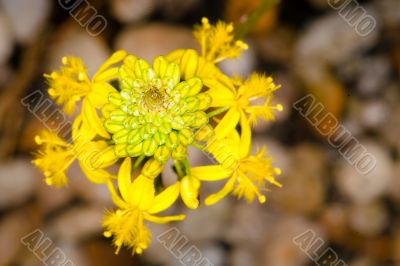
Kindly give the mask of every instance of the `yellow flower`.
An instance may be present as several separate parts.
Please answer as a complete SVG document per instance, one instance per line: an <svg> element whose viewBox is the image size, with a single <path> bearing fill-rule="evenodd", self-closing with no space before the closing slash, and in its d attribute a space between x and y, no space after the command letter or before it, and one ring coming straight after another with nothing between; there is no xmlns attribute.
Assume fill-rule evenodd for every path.
<svg viewBox="0 0 400 266"><path fill-rule="evenodd" d="M273 111L276 110L280 111L284 108L279 104L272 106L270 102L274 91L280 88L274 84L272 77L268 77L258 74L252 74L245 82L230 80L226 79L224 83L216 83L211 86L208 92L212 97L211 107L218 107L223 110L227 109L228 110L224 117L218 124L215 131L219 138L223 138L233 130L237 125L239 121L247 121L250 123L255 124L257 118L261 118L267 121L275 118ZM256 103L262 101L261 105Z"/></svg>
<svg viewBox="0 0 400 266"><path fill-rule="evenodd" d="M261 149L256 155L249 155L251 138L250 133L250 128L246 127L247 121L242 121L242 134L240 137L236 130L230 133L226 139L221 140L211 138L208 143L206 150L214 156L220 164L219 165L203 166L192 168L191 172L193 176L202 181L216 181L229 178L222 189L218 192L207 197L205 201L205 205L211 205L217 202L231 192L239 198L244 197L248 202L252 202L257 197L260 203L265 203L265 196L260 192L266 190L266 181L281 188L281 184L275 180L274 175L280 174L280 169L271 167L271 159L265 156L265 148Z"/></svg>
<svg viewBox="0 0 400 266"><path fill-rule="evenodd" d="M92 139L97 135L106 138L110 137L108 133L104 128L100 119L97 114L96 108L99 108L107 102L109 94L117 91L107 82L116 78L118 73L118 67L111 67L122 61L126 55L126 51L117 51L108 59L102 65L90 81L85 68L80 58L72 57L63 57L62 60L63 65L58 73L55 71L50 74L43 75L47 78L50 88L47 90L51 98L56 100L59 105L63 105L63 109L65 113L69 114L73 113L77 102L83 99L82 108L82 115L83 123L92 130L88 131L87 138Z"/></svg>
<svg viewBox="0 0 400 266"><path fill-rule="evenodd" d="M281 111L283 106L270 104L274 91L278 89L272 78L254 73L245 81L225 75L217 65L221 61L239 56L248 46L242 41L235 39L233 25L221 22L211 26L207 18L203 18L200 25L193 31L201 49L201 54L192 49L178 49L165 56L156 56L151 65L144 60L123 51L117 51L100 67L94 76L90 78L81 59L74 57L63 57L61 69L45 75L49 85L48 93L63 109L66 114L73 114L79 101L81 107L72 125L71 140L67 141L46 130L34 139L41 147L32 163L44 172L46 183L58 187L68 184L66 172L72 163L76 160L86 177L95 184L107 184L112 200L116 206L116 210L106 212L102 224L105 236L111 238L116 248L116 254L124 246L139 254L149 246L152 232L146 227L146 222L165 223L184 219L185 215L157 216L174 204L179 196L188 209L197 209L199 204L201 182L225 181L223 188L205 199L205 205L214 204L230 193L249 202L257 198L262 204L266 200L263 194L269 185L282 186L274 179L281 171L272 166L271 158L265 155L265 147L254 155L250 155L252 131L251 127L258 119L273 120L275 110ZM187 155L189 145L213 155L218 164L191 168ZM168 159L173 160L177 178L175 183L165 188L162 186L161 173ZM123 160L117 175L113 175L108 168ZM133 177L133 172L140 173Z"/></svg>
<svg viewBox="0 0 400 266"><path fill-rule="evenodd" d="M39 135L35 137L36 144L43 146L35 156L37 158L32 162L46 175L45 182L49 185L53 185L59 187L66 185L68 181L67 177L65 173L69 166L77 159L82 170L90 181L97 183L104 183L115 177L104 169L112 165L118 160L112 148L104 140L92 141L86 138L79 130L82 125L82 121L81 116L77 116L73 123L72 134L73 143L69 143L50 131L44 131Z"/></svg>
<svg viewBox="0 0 400 266"><path fill-rule="evenodd" d="M43 146L36 155L35 153L36 160L33 160L33 164L37 167L44 173L45 177L45 182L49 185L53 185L57 187L65 186L67 184L68 180L65 172L75 159L74 155L69 144L55 134L49 131L43 131L41 134L35 137L36 144Z"/></svg>
<svg viewBox="0 0 400 266"><path fill-rule="evenodd" d="M194 31L194 36L199 43L201 47L202 55L206 60L210 62L217 63L229 58L234 58L239 56L242 50L245 50L249 47L243 41L239 40L235 40L233 32L234 28L232 23L228 24L220 21L214 26L210 25L208 18L202 18L202 25L197 27Z"/></svg>
<svg viewBox="0 0 400 266"><path fill-rule="evenodd" d="M49 95L60 105L64 105L64 112L71 114L75 109L76 102L87 96L93 100L93 104L97 103L106 102L109 90L113 91L113 87L105 82L117 78L118 67L109 68L113 65L121 61L126 56L126 52L122 51L117 51L100 67L92 79L91 81L87 74L86 68L83 64L80 58L72 57L62 57L62 66L59 72L55 71L50 74L45 74L50 87L48 90Z"/></svg>
<svg viewBox="0 0 400 266"><path fill-rule="evenodd" d="M131 160L128 156L121 165L118 175L118 185L120 196L116 191L112 183L108 181L108 185L113 202L117 205L118 210L114 212L108 212L105 216L103 223L105 230L104 234L107 238L113 236L113 242L117 248L116 253L118 253L121 247L125 246L132 249L134 253L141 254L143 250L147 248L150 242L151 233L144 223L145 220L156 223L165 223L184 219L185 215L180 215L160 217L153 215L167 209L175 202L179 195L179 182L170 186L157 195L155 195L154 180L143 175L139 175L132 183L131 179Z"/></svg>

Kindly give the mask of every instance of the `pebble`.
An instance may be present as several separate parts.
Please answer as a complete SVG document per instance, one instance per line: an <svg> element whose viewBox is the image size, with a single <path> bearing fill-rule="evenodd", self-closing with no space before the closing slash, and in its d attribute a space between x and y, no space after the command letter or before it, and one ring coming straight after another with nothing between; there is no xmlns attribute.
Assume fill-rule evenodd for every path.
<svg viewBox="0 0 400 266"><path fill-rule="evenodd" d="M13 50L14 37L10 29L10 23L8 19L4 13L0 11L0 39L2 40L0 43L0 64L1 68L2 68L6 68L2 65L8 60ZM1 82L3 78L3 69L0 71L1 75Z"/></svg>
<svg viewBox="0 0 400 266"><path fill-rule="evenodd" d="M99 236L103 231L101 224L104 214L105 207L101 205L99 206L93 205L88 206L78 206L63 213L54 220L49 226L49 234L58 238L66 242L77 242L86 238L94 236Z"/></svg>
<svg viewBox="0 0 400 266"><path fill-rule="evenodd" d="M295 33L291 29L283 27L279 27L270 34L266 36L258 36L254 38L254 46L256 50L257 54L262 59L267 62L275 62L283 64L286 64L289 60L293 60L293 47L295 43Z"/></svg>
<svg viewBox="0 0 400 266"><path fill-rule="evenodd" d="M360 119L363 126L367 128L378 128L382 126L382 125L386 123L389 117L389 108L387 104L380 100L369 100L371 101L366 101L362 103L362 105L360 115Z"/></svg>
<svg viewBox="0 0 400 266"><path fill-rule="evenodd" d="M301 250L299 246L294 243L293 239L310 230L314 233L313 241L318 238L325 241L325 246L327 240L324 231L315 224L299 216L283 216L271 227L265 228L265 239L264 248L261 252L264 263L260 265L287 266L303 266L312 263L311 259Z"/></svg>
<svg viewBox="0 0 400 266"><path fill-rule="evenodd" d="M333 203L328 206L322 210L322 213L320 217L320 222L321 226L325 229L326 233L333 242L340 243L344 243L348 236L348 228L347 230L349 212L347 207L343 205L338 203Z"/></svg>
<svg viewBox="0 0 400 266"><path fill-rule="evenodd" d="M111 199L108 188L105 184L95 184L89 181L85 175L84 175L76 162L69 167L67 174L70 178L69 179L69 185L68 189L69 189L79 196L80 198L85 200L85 201L97 204L101 204L107 207L111 207L114 206ZM118 165L116 165L112 168L118 168Z"/></svg>
<svg viewBox="0 0 400 266"><path fill-rule="evenodd" d="M37 201L39 206L44 213L48 213L64 206L72 199L72 189L66 187L58 189L48 185L43 181L38 184L36 191Z"/></svg>
<svg viewBox="0 0 400 266"><path fill-rule="evenodd" d="M282 189L273 187L271 192L269 193L272 205L285 212L308 214L314 213L320 210L323 205L325 197L325 189L326 184L322 178L325 174L325 156L318 147L308 144L303 144L292 150L291 157L292 161L290 169L282 171L282 175L278 179L283 185Z"/></svg>
<svg viewBox="0 0 400 266"><path fill-rule="evenodd" d="M176 19L181 18L188 14L188 12L192 10L198 6L202 2L199 0L158 0L158 3L160 7L160 12L166 17L172 19Z"/></svg>
<svg viewBox="0 0 400 266"><path fill-rule="evenodd" d="M357 34L354 28L348 25L337 13L333 11L312 22L306 29L295 45L294 52L294 59L295 73L308 85L309 89L316 89L322 87L329 92L333 88L329 88L338 86L334 77L330 77L331 74L326 71L332 66L340 66L349 61L353 60L356 56L375 44L378 37L379 27L366 36L363 37ZM325 105L333 101L328 101ZM318 88L311 88L315 86ZM332 110L330 107L328 110Z"/></svg>
<svg viewBox="0 0 400 266"><path fill-rule="evenodd" d="M74 243L69 242L60 240L62 241L60 241L56 242L57 247L64 253L68 261L69 259L73 264L74 265L90 265L89 262L86 257L86 254L84 254L80 246Z"/></svg>
<svg viewBox="0 0 400 266"><path fill-rule="evenodd" d="M244 266L242 265L251 266L255 266L260 265L260 258L258 258L256 253L254 255L255 251L251 249L244 246L239 246L241 247L234 248L232 252L231 253L229 260L229 265L236 266Z"/></svg>
<svg viewBox="0 0 400 266"><path fill-rule="evenodd" d="M385 229L389 222L389 217L384 205L380 202L375 201L364 204L357 204L352 206L349 211L349 222L351 228L355 231L369 237L376 236L378 235Z"/></svg>
<svg viewBox="0 0 400 266"><path fill-rule="evenodd" d="M390 145L398 149L396 150L400 152L400 141L399 137L400 133L400 127L398 126L400 122L400 106L396 105L398 106L393 107L389 112L389 116L387 120L382 126L381 130L380 131L386 141L387 140L390 144ZM398 101L399 98L393 98Z"/></svg>
<svg viewBox="0 0 400 266"><path fill-rule="evenodd" d="M10 213L5 217L0 220L0 246L1 252L0 261L0 265L10 265L16 255L21 248L26 248L23 246L21 246L21 238L30 233L32 220L30 218L24 210L19 210L14 212Z"/></svg>
<svg viewBox="0 0 400 266"><path fill-rule="evenodd" d="M400 161L398 160L397 160L394 165L391 179L391 185L389 189L389 194L394 201L398 204L400 205Z"/></svg>
<svg viewBox="0 0 400 266"><path fill-rule="evenodd" d="M348 263L348 266L378 266L377 264L372 261L372 260L367 257L365 257L359 256L359 257L354 259Z"/></svg>
<svg viewBox="0 0 400 266"><path fill-rule="evenodd" d="M208 259L208 261L212 263L212 265L217 266L222 266L226 265L226 264L225 260L226 256L225 252L221 246L211 243L213 242L209 242L198 246L200 252L202 257Z"/></svg>
<svg viewBox="0 0 400 266"><path fill-rule="evenodd" d="M245 244L247 246L256 247L262 244L265 240L264 235L273 224L274 218L269 215L264 210L264 206L256 202L249 204L244 201L236 201L233 210L229 210L232 215L230 219L231 219L229 224L225 225L224 240L233 245L238 246Z"/></svg>
<svg viewBox="0 0 400 266"><path fill-rule="evenodd" d="M395 227L396 228L393 236L394 240L393 241L393 245L392 256L394 261L398 264L400 264L400 227L397 220L397 223Z"/></svg>
<svg viewBox="0 0 400 266"><path fill-rule="evenodd" d="M27 202L32 195L36 185L38 177L37 172L29 161L25 159L16 159L16 160L5 162L0 163L0 192L0 209L13 207L23 203Z"/></svg>
<svg viewBox="0 0 400 266"><path fill-rule="evenodd" d="M80 27L78 23L74 21L69 21L62 25L55 34L54 41L50 44L47 58L46 71L49 72L60 69L61 63L61 59L65 56L72 56L79 57L83 60L84 64L88 70L89 76L93 76L99 67L111 54L105 42L100 38L96 38L89 35L84 29Z"/></svg>
<svg viewBox="0 0 400 266"><path fill-rule="evenodd" d="M309 25L304 33L299 39L295 49L295 57L300 66L312 66L313 61L323 62L336 65L349 60L354 56L375 44L378 36L379 29L376 29L368 35L363 37L357 34L355 30L344 21L342 17L335 12L332 12L316 20Z"/></svg>
<svg viewBox="0 0 400 266"><path fill-rule="evenodd" d="M50 14L51 8L51 2L48 0L32 0L28 1L22 0L1 0L1 5L4 11L9 18L11 23L11 27L14 33L16 40L24 44L29 43L35 38L46 21Z"/></svg>
<svg viewBox="0 0 400 266"><path fill-rule="evenodd" d="M148 248L143 254L145 260L156 265L175 265L180 265L177 259L157 238L164 233L168 232L170 230L175 230L179 222L177 223L160 224L148 223L147 225L149 229L152 233L150 246Z"/></svg>
<svg viewBox="0 0 400 266"><path fill-rule="evenodd" d="M116 0L111 2L111 9L112 13L120 22L125 23L137 22L143 19L152 13L157 5L157 0Z"/></svg>
<svg viewBox="0 0 400 266"><path fill-rule="evenodd" d="M374 57L368 57L361 60L359 67L359 73L357 73L358 79L357 85L357 89L362 95L369 96L373 96L382 91L382 88L386 86L389 79L391 73L391 69L390 62L387 57L381 56L376 56Z"/></svg>
<svg viewBox="0 0 400 266"><path fill-rule="evenodd" d="M309 2L315 7L319 9L323 9L330 8L329 1L323 0L308 0L308 2Z"/></svg>
<svg viewBox="0 0 400 266"><path fill-rule="evenodd" d="M229 220L230 214L230 210L232 206L230 200L224 199L214 205L210 206L206 206L202 203L199 208L194 211L185 209L186 219L179 223L178 225L184 235L186 235L190 240L195 241L203 241L213 239L217 239L223 235L226 224ZM207 224L207 226L203 225Z"/></svg>
<svg viewBox="0 0 400 266"><path fill-rule="evenodd" d="M377 9L384 22L388 27L392 27L393 26L397 27L399 22L400 22L400 6L397 0L387 0L383 1L375 1L374 3L377 7Z"/></svg>
<svg viewBox="0 0 400 266"><path fill-rule="evenodd" d="M247 77L253 72L256 66L257 62L253 44L250 42L248 42L249 48L241 53L239 57L222 61L219 65L219 66L224 73L230 76L234 76Z"/></svg>
<svg viewBox="0 0 400 266"><path fill-rule="evenodd" d="M391 159L383 146L370 140L361 139L360 142L375 159L376 157L376 166L368 173L363 175L358 172L355 167L343 159L339 162L335 171L335 177L336 185L340 192L351 199L353 202L360 203L367 203L384 195L387 193L390 186L391 177L393 172L393 167Z"/></svg>
<svg viewBox="0 0 400 266"><path fill-rule="evenodd" d="M140 26L132 26L125 29L116 37L115 44L115 49L122 49L128 52L144 59L150 62L157 56L166 54L176 49L181 49L194 48L198 47L194 40L190 29L183 27L171 25L164 23L151 23Z"/></svg>

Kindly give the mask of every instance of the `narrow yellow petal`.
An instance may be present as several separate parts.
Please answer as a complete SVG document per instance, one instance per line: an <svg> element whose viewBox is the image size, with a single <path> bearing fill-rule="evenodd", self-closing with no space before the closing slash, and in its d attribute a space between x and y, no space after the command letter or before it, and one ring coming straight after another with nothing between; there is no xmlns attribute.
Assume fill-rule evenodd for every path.
<svg viewBox="0 0 400 266"><path fill-rule="evenodd" d="M218 88L213 87L215 88L211 88L207 91L210 96L211 96L212 100L210 106L211 107L223 107L232 106L234 102L235 104L234 95L227 89L222 87L220 88L216 87ZM209 87L209 83L205 82L205 85Z"/></svg>
<svg viewBox="0 0 400 266"><path fill-rule="evenodd" d="M195 50L191 49L186 49L188 50L185 50L180 60L179 65L182 73L185 79L187 80L195 76L197 71L198 67L199 56Z"/></svg>
<svg viewBox="0 0 400 266"><path fill-rule="evenodd" d="M92 81L94 82L105 82L110 81L117 78L118 77L119 69L118 67L113 67L109 69L108 69L103 72L97 74L96 77L96 79Z"/></svg>
<svg viewBox="0 0 400 266"><path fill-rule="evenodd" d="M192 176L200 180L205 181L216 181L224 179L229 177L232 173L229 169L225 169L220 165L210 165L208 166L203 166L192 168L191 171Z"/></svg>
<svg viewBox="0 0 400 266"><path fill-rule="evenodd" d="M240 119L241 131L240 150L239 156L242 158L246 157L250 152L251 146L251 128L249 122L246 117L245 113L242 110L241 112Z"/></svg>
<svg viewBox="0 0 400 266"><path fill-rule="evenodd" d="M119 159L116 155L114 151L114 147L112 146L107 145L104 141L98 141L94 142L91 142L87 143L86 148L86 158L84 157L83 159L89 162L91 167L97 169L102 168L106 168L114 164Z"/></svg>
<svg viewBox="0 0 400 266"><path fill-rule="evenodd" d="M199 207L198 195L200 187L200 182L199 180L189 176L186 176L181 180L180 185L180 190L182 199L186 206L191 209L195 209Z"/></svg>
<svg viewBox="0 0 400 266"><path fill-rule="evenodd" d="M231 178L224 186L221 190L216 193L209 196L205 199L205 204L208 205L212 205L216 203L226 196L233 190L234 186L235 178Z"/></svg>
<svg viewBox="0 0 400 266"><path fill-rule="evenodd" d="M108 103L108 98L110 93L118 93L116 89L108 83L102 82L97 82L92 84L91 88L92 88L91 92L87 96L89 100L94 107L100 108L104 106L104 105Z"/></svg>
<svg viewBox="0 0 400 266"><path fill-rule="evenodd" d="M240 113L236 108L232 108L226 113L224 117L218 124L215 129L215 133L217 137L222 139L226 137L231 131L235 129L239 121L240 117Z"/></svg>
<svg viewBox="0 0 400 266"><path fill-rule="evenodd" d="M135 206L136 206L141 210L146 210L150 209L153 203L154 199L154 195L155 191L154 186L154 181L142 175L139 175L133 182L130 186L128 192L128 202Z"/></svg>
<svg viewBox="0 0 400 266"><path fill-rule="evenodd" d="M144 218L149 221L160 224L167 223L173 221L180 221L184 219L185 219L185 215L181 214L182 215L166 216L162 217L154 216L150 214L144 213Z"/></svg>
<svg viewBox="0 0 400 266"><path fill-rule="evenodd" d="M154 198L153 206L148 210L148 213L152 214L161 212L165 210L171 206L177 199L179 195L180 185L179 181L173 185L170 186Z"/></svg>
<svg viewBox="0 0 400 266"><path fill-rule="evenodd" d="M184 49L177 49L179 50L175 50L169 53L166 57L167 60L171 62L176 62L177 64L180 60L185 51Z"/></svg>
<svg viewBox="0 0 400 266"><path fill-rule="evenodd" d="M126 201L128 200L128 190L130 186L131 182L131 158L127 156L123 162L120 167L118 174L118 188L123 199Z"/></svg>
<svg viewBox="0 0 400 266"><path fill-rule="evenodd" d="M142 174L151 179L153 179L157 177L161 172L163 170L164 164L154 159L149 159L144 165L142 169Z"/></svg>
<svg viewBox="0 0 400 266"><path fill-rule="evenodd" d="M112 65L113 65L122 61L127 55L127 53L126 52L122 50L115 51L100 67L96 73L93 78L93 81L98 81L96 80L101 79L101 76L104 71Z"/></svg>
<svg viewBox="0 0 400 266"><path fill-rule="evenodd" d="M153 61L153 68L155 72L158 77L162 78L165 76L167 67L168 65L168 61L162 56L157 56Z"/></svg>
<svg viewBox="0 0 400 266"><path fill-rule="evenodd" d="M110 180L114 178L114 176L105 170L103 169L95 169L91 167L89 167L84 163L80 161L79 164L83 172L90 181L97 184L103 184Z"/></svg>
<svg viewBox="0 0 400 266"><path fill-rule="evenodd" d="M105 130L100 118L98 116L95 109L87 99L86 98L83 102L82 109L82 117L83 123L87 125L90 128L96 133L102 137L107 138L107 139L110 137L107 131Z"/></svg>
<svg viewBox="0 0 400 266"><path fill-rule="evenodd" d="M115 189L113 182L109 179L107 182L107 186L109 190L111 197L112 201L120 208L122 209L126 209L129 208L129 205L124 201L123 200L118 194Z"/></svg>

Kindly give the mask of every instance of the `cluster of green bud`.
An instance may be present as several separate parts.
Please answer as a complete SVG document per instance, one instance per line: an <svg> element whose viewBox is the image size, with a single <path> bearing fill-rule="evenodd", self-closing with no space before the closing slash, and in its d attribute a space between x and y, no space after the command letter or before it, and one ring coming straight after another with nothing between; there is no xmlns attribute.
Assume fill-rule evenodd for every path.
<svg viewBox="0 0 400 266"><path fill-rule="evenodd" d="M110 94L108 103L101 110L105 120L104 125L107 131L112 134L112 139L115 145L115 153L119 157L155 156L153 157L163 163L170 158L181 160L187 157L187 146L193 142L195 133L199 128L209 123L205 111L211 103L211 97L206 93L202 92L203 84L199 78L194 77L187 80L181 80L181 72L177 64L169 62L162 56L155 59L151 68L146 61L130 55L124 61L119 70L119 92Z"/></svg>

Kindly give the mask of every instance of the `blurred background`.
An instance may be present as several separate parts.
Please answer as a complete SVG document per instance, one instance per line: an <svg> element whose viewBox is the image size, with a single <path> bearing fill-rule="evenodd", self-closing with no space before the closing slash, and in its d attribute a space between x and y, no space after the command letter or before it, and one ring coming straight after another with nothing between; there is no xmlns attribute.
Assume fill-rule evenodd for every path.
<svg viewBox="0 0 400 266"><path fill-rule="evenodd" d="M93 0L81 3L83 8L88 2L106 22L104 29L96 36L76 19L66 7L77 1L25 0L0 0L0 265L43 265L41 257L28 250L19 240L37 228L76 265L182 265L181 261L155 238L173 226L214 265L255 266L307 266L319 265L293 242L294 238L310 229L323 244L319 252L330 247L342 261L351 266L379 266L400 265L400 74L400 0L357 1L376 22L376 27L363 37L329 3L342 1L314 0L282 0L280 4L267 10L246 33L245 40L250 47L240 58L224 62L221 66L226 73L247 76L255 70L270 75L282 86L273 100L285 106L274 123L259 123L255 129L254 147L266 146L277 167L283 169L280 178L283 188L273 188L267 194L267 204L249 204L230 197L211 207L201 206L197 211L189 211L179 205L172 211L187 213L186 221L169 225L150 226L154 236L151 247L141 256L132 257L124 248L117 257L110 241L102 236L101 220L104 210L112 206L106 187L91 185L74 164L69 171L70 183L67 188L57 189L44 185L42 174L31 166L31 155L35 150L34 136L44 128L43 124L21 105L21 98L36 90L47 90L43 75L59 67L64 54L82 57L91 74L115 50L122 49L149 60L156 56L178 48L198 48L191 34L192 24L198 24L204 15L214 22L220 19L240 23L260 4L261 0ZM367 175L361 175L291 105L308 93L312 93L364 146L377 160L377 166ZM207 160L205 156L191 151L191 161ZM219 184L202 188L206 194L218 190ZM167 166L164 176L168 177L172 170Z"/></svg>

